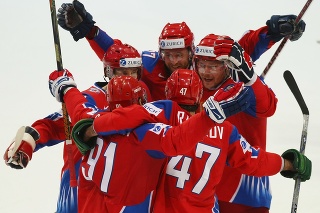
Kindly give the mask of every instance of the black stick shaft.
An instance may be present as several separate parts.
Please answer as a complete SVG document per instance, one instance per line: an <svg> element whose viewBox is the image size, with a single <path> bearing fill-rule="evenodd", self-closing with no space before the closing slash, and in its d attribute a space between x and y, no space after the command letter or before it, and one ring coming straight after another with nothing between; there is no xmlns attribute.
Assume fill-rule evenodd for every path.
<svg viewBox="0 0 320 213"><path fill-rule="evenodd" d="M305 102L298 86L291 72L287 70L287 71L284 72L284 78L286 82L294 96L299 105L303 115L303 128L301 138L300 147L300 151L303 155L305 152L305 150L307 138L307 134L309 117L309 111ZM292 204L291 209L291 213L297 213L298 202L300 189L301 179L299 178L295 180L295 181Z"/></svg>

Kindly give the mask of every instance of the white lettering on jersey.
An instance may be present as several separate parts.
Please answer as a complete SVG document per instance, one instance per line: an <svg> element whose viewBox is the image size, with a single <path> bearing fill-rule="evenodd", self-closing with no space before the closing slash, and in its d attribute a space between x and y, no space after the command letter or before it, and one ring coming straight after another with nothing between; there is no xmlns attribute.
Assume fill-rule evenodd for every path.
<svg viewBox="0 0 320 213"><path fill-rule="evenodd" d="M141 55L144 56L152 58L155 58L156 57L156 53L153 51L154 52L145 53L145 52Z"/></svg>
<svg viewBox="0 0 320 213"><path fill-rule="evenodd" d="M81 171L82 169L82 173L85 179L91 181L92 179L96 164L101 153L103 145L103 141L101 138L97 138L97 146L95 146L95 148L91 150L87 161L87 165L86 167L82 166Z"/></svg>
<svg viewBox="0 0 320 213"><path fill-rule="evenodd" d="M103 154L105 161L105 166L104 171L102 175L102 178L100 188L101 191L107 193L109 184L112 174L117 144L113 142L110 142L104 153L102 153L102 149L104 144L103 140L101 138L97 138L97 142L95 148L91 150L88 158L86 164L88 165L82 165L81 170L83 175L86 180L92 181L95 169L96 164L101 154Z"/></svg>
<svg viewBox="0 0 320 213"><path fill-rule="evenodd" d="M189 117L190 116L186 115L186 113L182 111L178 111L177 114L177 119L180 125L183 121L187 121L185 120L189 119Z"/></svg>
<svg viewBox="0 0 320 213"><path fill-rule="evenodd" d="M148 103L144 104L143 106L149 113L154 115L157 116L162 112L162 109L161 109L157 107L152 104Z"/></svg>
<svg viewBox="0 0 320 213"><path fill-rule="evenodd" d="M201 175L199 179L192 189L192 193L200 194L206 185L210 178L210 174L213 167L220 154L221 149L214 147L210 146L206 144L198 143L196 147L196 151L195 156L196 158L205 160L206 162ZM166 174L177 178L176 187L182 189L186 186L185 185L190 178L191 172L190 168L195 162L191 158L186 156L178 155L179 156L172 157L167 165ZM177 166L181 160L181 167ZM208 155L204 155L205 152ZM196 167L199 169L201 168Z"/></svg>
<svg viewBox="0 0 320 213"><path fill-rule="evenodd" d="M217 138L222 139L223 137L224 127L220 126L215 126L215 127L210 129L209 132L208 137L211 138Z"/></svg>

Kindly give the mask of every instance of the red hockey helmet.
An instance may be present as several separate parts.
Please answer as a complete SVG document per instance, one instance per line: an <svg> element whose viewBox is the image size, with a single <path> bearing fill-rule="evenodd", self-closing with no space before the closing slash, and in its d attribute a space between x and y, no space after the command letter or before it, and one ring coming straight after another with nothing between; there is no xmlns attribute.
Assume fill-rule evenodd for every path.
<svg viewBox="0 0 320 213"><path fill-rule="evenodd" d="M222 35L208 34L208 35L204 37L196 47L195 50L194 55L194 59L210 60L214 60L216 59L216 55L214 53L214 47L216 46L216 42L219 40L231 40L233 43L233 39L232 39L228 36Z"/></svg>
<svg viewBox="0 0 320 213"><path fill-rule="evenodd" d="M110 79L113 77L115 68L131 68L135 67L138 68L138 79L140 79L141 75L141 68L142 64L141 57L138 51L133 47L128 44L123 44L120 40L116 39L114 39L114 43L105 53L102 60L104 65L105 72L105 76L109 78Z"/></svg>
<svg viewBox="0 0 320 213"><path fill-rule="evenodd" d="M181 22L183 23L167 23L163 29L159 37L159 48L160 50L165 49L173 49L190 47L190 48L193 53L194 49L194 36L192 32L185 22Z"/></svg>
<svg viewBox="0 0 320 213"><path fill-rule="evenodd" d="M214 52L214 49L217 44L220 44L224 42L229 42L233 43L235 41L228 36L222 35L208 34L208 35L204 37L196 47L194 52L193 61L193 66L198 73L198 68L197 64L199 60L216 60L216 56Z"/></svg>
<svg viewBox="0 0 320 213"><path fill-rule="evenodd" d="M142 104L146 103L146 96L138 80L130 76L116 76L110 80L107 86L107 100L109 104L110 110L121 107L125 107L134 104Z"/></svg>
<svg viewBox="0 0 320 213"><path fill-rule="evenodd" d="M177 69L177 70L173 72L167 80L165 88L166 98L170 100L176 101L179 105L198 105L202 96L203 91L203 87L202 82L199 76L195 71L187 69Z"/></svg>

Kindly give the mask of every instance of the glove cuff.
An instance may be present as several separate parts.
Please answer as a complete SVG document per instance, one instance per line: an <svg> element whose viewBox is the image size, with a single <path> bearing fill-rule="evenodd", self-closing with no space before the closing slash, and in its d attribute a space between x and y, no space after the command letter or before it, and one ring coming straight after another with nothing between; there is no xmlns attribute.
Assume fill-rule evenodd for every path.
<svg viewBox="0 0 320 213"><path fill-rule="evenodd" d="M82 119L75 124L72 130L72 136L76 145L81 153L83 155L84 155L95 146L95 142L97 137L93 137L88 141L83 141L83 137L87 128L93 124L93 119Z"/></svg>
<svg viewBox="0 0 320 213"><path fill-rule="evenodd" d="M289 171L288 170L284 171L281 171L280 173L283 177L288 178L294 178L296 176L297 172L293 171Z"/></svg>
<svg viewBox="0 0 320 213"><path fill-rule="evenodd" d="M99 28L97 26L93 26L89 32L86 36L87 39L90 40L94 39L98 34L99 32Z"/></svg>
<svg viewBox="0 0 320 213"><path fill-rule="evenodd" d="M210 97L204 102L203 107L206 113L209 117L212 120L217 123L223 123L226 118L226 117L218 102L217 102L211 97Z"/></svg>
<svg viewBox="0 0 320 213"><path fill-rule="evenodd" d="M249 81L244 84L246 86L251 86L256 82L257 78L258 77L256 73L254 73L252 77Z"/></svg>
<svg viewBox="0 0 320 213"><path fill-rule="evenodd" d="M63 85L65 86L61 86L59 93L59 99L56 100L59 102L65 103L64 102L63 98L64 96L67 92L68 91L72 88L76 88L76 85Z"/></svg>
<svg viewBox="0 0 320 213"><path fill-rule="evenodd" d="M88 20L84 19L80 24L71 30L70 31L71 35L72 35L74 40L77 41L87 36L90 32L93 27L94 27L95 21L91 20Z"/></svg>
<svg viewBox="0 0 320 213"><path fill-rule="evenodd" d="M39 140L40 136L39 132L34 128L29 126L26 126L25 131L27 133L31 135L34 141L35 141Z"/></svg>

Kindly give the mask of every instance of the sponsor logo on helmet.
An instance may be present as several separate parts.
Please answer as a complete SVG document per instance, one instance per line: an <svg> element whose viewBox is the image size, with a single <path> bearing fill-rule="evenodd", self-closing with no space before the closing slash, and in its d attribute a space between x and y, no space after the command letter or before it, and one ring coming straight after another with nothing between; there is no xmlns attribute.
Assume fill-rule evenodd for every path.
<svg viewBox="0 0 320 213"><path fill-rule="evenodd" d="M214 49L213 47L201 46L196 46L195 53L195 55L205 56L212 57L216 57L216 55L214 53Z"/></svg>
<svg viewBox="0 0 320 213"><path fill-rule="evenodd" d="M122 58L124 59L120 59L119 65L121 66L119 67L125 67L123 68L130 67L140 67L142 63L141 58Z"/></svg>
<svg viewBox="0 0 320 213"><path fill-rule="evenodd" d="M137 92L141 91L141 87L137 87L132 91L135 93L139 93Z"/></svg>
<svg viewBox="0 0 320 213"><path fill-rule="evenodd" d="M185 44L184 39L180 38L182 39L172 39L160 40L160 49L170 49L185 48Z"/></svg>

